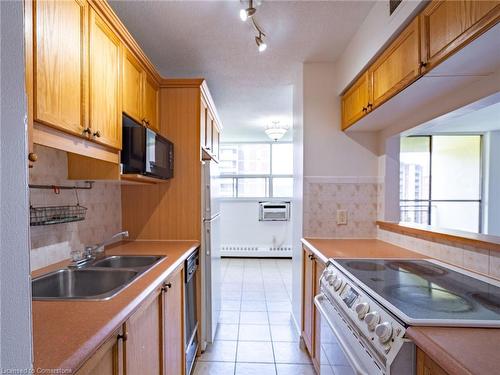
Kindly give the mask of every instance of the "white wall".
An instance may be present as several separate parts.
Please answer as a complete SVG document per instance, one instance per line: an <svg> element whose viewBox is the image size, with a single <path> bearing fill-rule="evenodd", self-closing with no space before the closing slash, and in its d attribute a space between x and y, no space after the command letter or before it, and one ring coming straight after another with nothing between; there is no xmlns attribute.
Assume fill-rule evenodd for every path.
<svg viewBox="0 0 500 375"><path fill-rule="evenodd" d="M0 340L1 347L0 362L2 373L8 369L28 369L32 366L31 311L31 299L29 253L28 199L27 194L27 156L26 109L24 79L23 20L23 1L0 1L1 54L0 63L1 89L0 132L0 171L1 175L0 200Z"/></svg>
<svg viewBox="0 0 500 375"><path fill-rule="evenodd" d="M291 246L292 221L259 221L259 200L240 200L221 200L221 246L232 245L266 247L266 248L273 247Z"/></svg>
<svg viewBox="0 0 500 375"><path fill-rule="evenodd" d="M302 278L301 280L302 266L302 253L301 239L303 236L303 195L304 143L303 136L304 130L303 125L303 68L302 65L296 73L293 95L293 143L294 159L293 166L294 182L292 208L293 227L292 228L293 253L292 264L292 296L292 313L297 327L300 331L301 292Z"/></svg>
<svg viewBox="0 0 500 375"><path fill-rule="evenodd" d="M486 134L484 138L484 152L485 156L484 171L484 209L484 227L485 233L500 236L500 169L499 165L500 161L500 131L493 131Z"/></svg>
<svg viewBox="0 0 500 375"><path fill-rule="evenodd" d="M393 14L389 15L389 1L376 1L363 23L353 37L337 62L338 74L338 80L337 93L339 93L354 79L373 58L388 42L393 35L407 24L407 20L414 14L424 5L424 1L405 0L401 3Z"/></svg>

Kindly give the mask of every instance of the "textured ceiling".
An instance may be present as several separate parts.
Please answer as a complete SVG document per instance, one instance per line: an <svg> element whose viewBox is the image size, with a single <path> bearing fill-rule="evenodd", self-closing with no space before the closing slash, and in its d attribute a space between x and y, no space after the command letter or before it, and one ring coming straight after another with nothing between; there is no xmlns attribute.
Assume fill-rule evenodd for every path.
<svg viewBox="0 0 500 375"><path fill-rule="evenodd" d="M240 1L110 1L112 7L164 77L206 77L224 127L224 140L266 140L263 130L272 119L277 118L291 125L293 82L297 70L302 62L332 62L337 59L371 8L374 2L348 1L264 1L258 8L257 19L268 36L266 40L269 48L263 53L258 53L254 39L255 34L249 23L243 23L239 18Z"/></svg>

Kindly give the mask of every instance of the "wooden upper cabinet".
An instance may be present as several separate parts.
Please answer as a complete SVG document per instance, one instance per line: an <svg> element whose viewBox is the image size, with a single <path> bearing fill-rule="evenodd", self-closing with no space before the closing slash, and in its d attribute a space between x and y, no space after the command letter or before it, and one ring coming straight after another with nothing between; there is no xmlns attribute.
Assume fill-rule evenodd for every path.
<svg viewBox="0 0 500 375"><path fill-rule="evenodd" d="M419 76L420 68L419 22L416 17L390 45L368 70L369 78L372 88L372 100L373 108L378 106L413 82Z"/></svg>
<svg viewBox="0 0 500 375"><path fill-rule="evenodd" d="M207 117L207 110L208 112L207 106L204 100L202 99L201 98L200 111L200 138L201 146L205 148L206 142L206 137Z"/></svg>
<svg viewBox="0 0 500 375"><path fill-rule="evenodd" d="M148 127L157 132L159 132L159 115L158 111L159 103L159 86L148 74L144 73L144 80L143 111L144 119Z"/></svg>
<svg viewBox="0 0 500 375"><path fill-rule="evenodd" d="M206 138L205 147L209 153L213 153L213 133L214 121L213 116L210 111L207 111L206 127L205 134L205 140Z"/></svg>
<svg viewBox="0 0 500 375"><path fill-rule="evenodd" d="M457 0L455 1L432 1L423 11L420 15L422 41L421 46L423 64L425 64L425 70L429 70L445 59L451 54L461 48L497 22L500 17L500 1Z"/></svg>
<svg viewBox="0 0 500 375"><path fill-rule="evenodd" d="M125 372L128 375L143 374L160 375L162 372L163 350L162 337L163 323L161 318L162 304L161 291L157 290L150 295L147 300L143 302L139 308L124 324L124 329L126 336L126 341L124 342Z"/></svg>
<svg viewBox="0 0 500 375"><path fill-rule="evenodd" d="M121 149L122 143L121 115L122 107L121 91L120 68L120 62L121 48L119 38L92 8L90 14L90 55L89 62L90 84L90 118L91 138L98 142L117 149Z"/></svg>
<svg viewBox="0 0 500 375"><path fill-rule="evenodd" d="M217 159L219 158L220 138L220 134L219 129L215 122L212 131L212 152L213 156Z"/></svg>
<svg viewBox="0 0 500 375"><path fill-rule="evenodd" d="M128 49L124 48L123 57L123 109L122 107L123 112L136 121L142 123L143 118L142 115L143 98L142 87L142 82L143 70L139 62L132 53Z"/></svg>
<svg viewBox="0 0 500 375"><path fill-rule="evenodd" d="M34 9L33 68L33 119L38 122L64 130L71 133L81 135L85 127L86 116L85 112L86 90L86 68L87 14L88 8L84 0L70 0L66 1L36 1L33 5Z"/></svg>
<svg viewBox="0 0 500 375"><path fill-rule="evenodd" d="M164 335L164 375L180 375L184 374L184 330L183 319L184 291L183 274L182 269L180 269L166 281L166 288L163 294L163 309L164 313L163 317Z"/></svg>
<svg viewBox="0 0 500 375"><path fill-rule="evenodd" d="M367 113L370 102L370 87L367 73L364 73L345 93L342 97L342 129L344 130L364 116Z"/></svg>

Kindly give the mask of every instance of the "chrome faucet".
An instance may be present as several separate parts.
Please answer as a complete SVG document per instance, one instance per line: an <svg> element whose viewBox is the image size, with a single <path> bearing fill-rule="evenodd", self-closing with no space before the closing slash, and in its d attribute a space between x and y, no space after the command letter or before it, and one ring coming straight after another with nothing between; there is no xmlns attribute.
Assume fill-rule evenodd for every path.
<svg viewBox="0 0 500 375"><path fill-rule="evenodd" d="M79 268L84 266L91 262L96 260L104 256L104 247L109 244L113 243L116 238L121 236L126 237L130 236L128 231L123 231L118 233L117 233L100 243L93 245L85 246L83 252L81 251L72 252L72 257L73 259L69 266L72 267Z"/></svg>

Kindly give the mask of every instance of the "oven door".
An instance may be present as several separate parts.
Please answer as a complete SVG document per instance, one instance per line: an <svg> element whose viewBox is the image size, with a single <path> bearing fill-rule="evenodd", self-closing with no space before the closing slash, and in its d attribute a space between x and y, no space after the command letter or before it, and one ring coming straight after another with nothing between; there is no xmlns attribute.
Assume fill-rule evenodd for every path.
<svg viewBox="0 0 500 375"><path fill-rule="evenodd" d="M173 177L173 143L153 131L149 129L146 129L146 163L145 174L164 179L167 179Z"/></svg>
<svg viewBox="0 0 500 375"><path fill-rule="evenodd" d="M320 375L345 374L372 375L383 374L382 370L377 365L365 349L363 345L357 338L348 324L333 305L324 294L321 293L315 297L315 304L320 314L320 344L321 348L320 357Z"/></svg>

